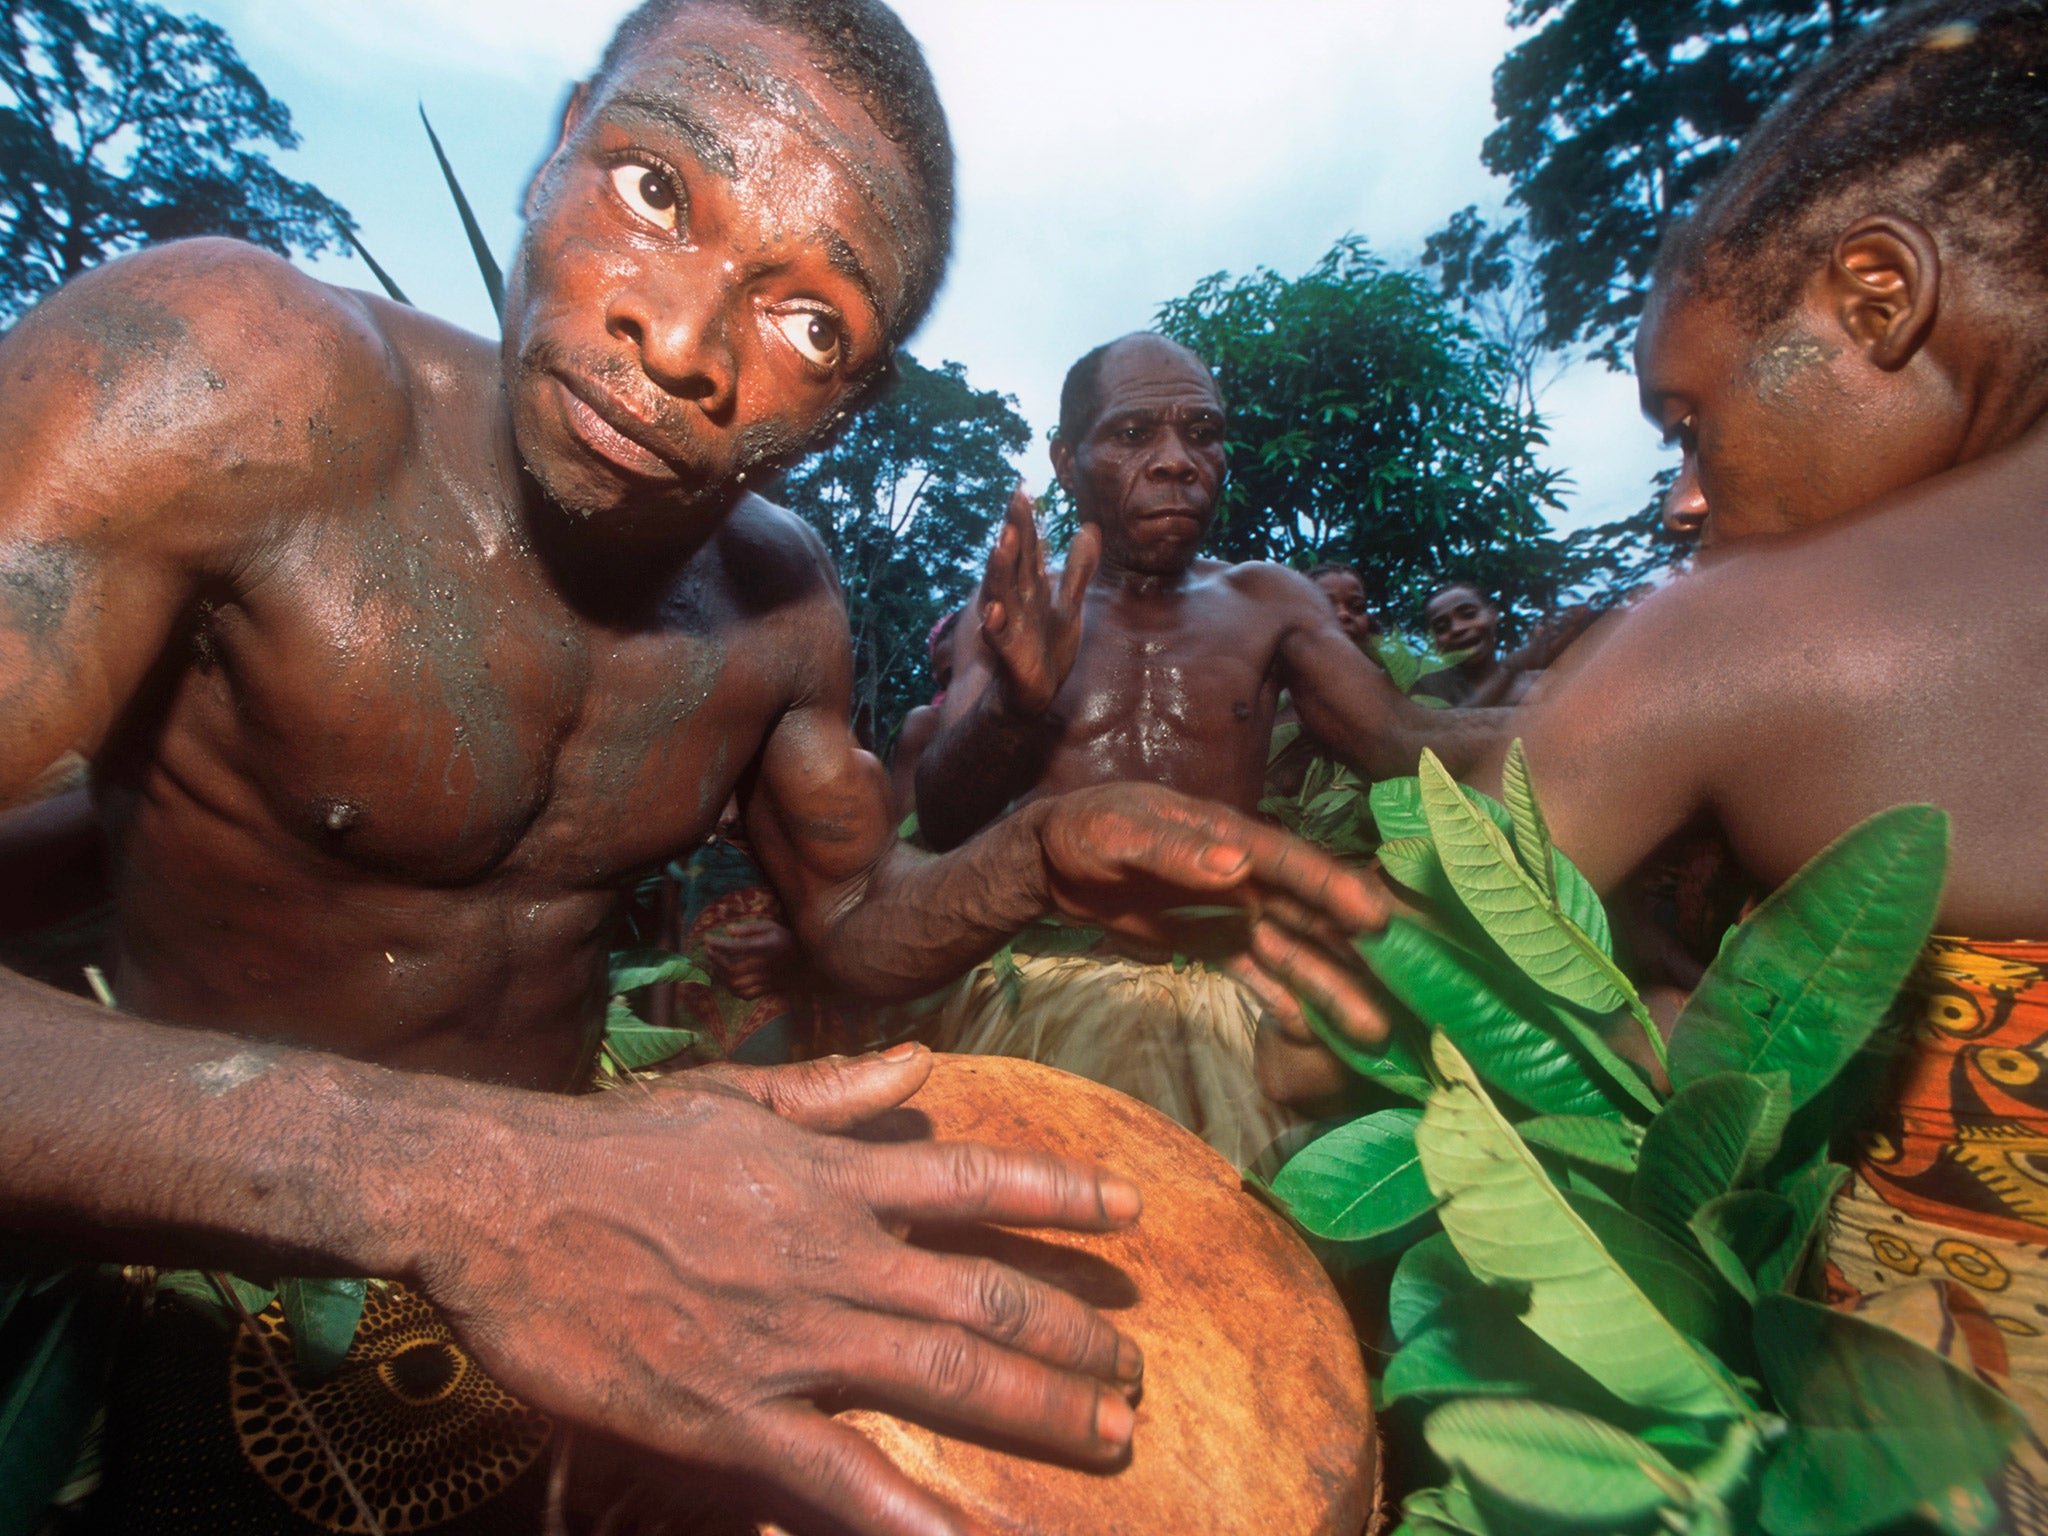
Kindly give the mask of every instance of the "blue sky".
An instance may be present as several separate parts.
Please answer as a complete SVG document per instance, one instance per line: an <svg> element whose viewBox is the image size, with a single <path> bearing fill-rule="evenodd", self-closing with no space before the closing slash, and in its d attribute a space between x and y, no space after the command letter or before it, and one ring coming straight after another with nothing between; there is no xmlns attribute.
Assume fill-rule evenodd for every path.
<svg viewBox="0 0 2048 1536"><path fill-rule="evenodd" d="M1040 437L1022 468L1036 486L1049 474L1042 445L1067 363L1096 342L1148 324L1158 304L1214 270L1305 270L1340 234L1362 232L1390 260L1412 261L1426 235L1466 202L1495 203L1503 190L1478 164L1479 143L1492 124L1490 73L1511 40L1503 0L1129 0L897 0L931 60L956 135L961 189L956 258L936 309L910 348L925 360L960 359L975 383L1015 394ZM291 107L304 147L282 162L350 207L368 246L421 306L478 331L495 326L415 112L424 102L502 260L516 239L519 189L547 146L569 81L587 71L627 3L602 0L169 0L221 22L267 85ZM1543 398L1553 437L1550 459L1575 481L1560 528L1604 521L1639 509L1664 452L1636 412L1632 382L1595 364L1571 367ZM328 259L315 266L328 279L368 288L373 281L359 262Z"/></svg>

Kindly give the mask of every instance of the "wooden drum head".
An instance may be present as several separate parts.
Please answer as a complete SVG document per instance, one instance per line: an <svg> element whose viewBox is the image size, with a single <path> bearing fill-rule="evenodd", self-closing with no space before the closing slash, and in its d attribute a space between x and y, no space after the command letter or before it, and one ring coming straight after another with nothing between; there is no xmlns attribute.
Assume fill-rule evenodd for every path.
<svg viewBox="0 0 2048 1536"><path fill-rule="evenodd" d="M996 1231L934 1237L929 1246L990 1255L1066 1287L1100 1309L1145 1351L1146 1375L1131 1459L1120 1471L1104 1474L1035 1461L864 1409L842 1414L911 1477L1008 1536L1359 1536L1374 1509L1379 1471L1366 1378L1354 1333L1338 1297L1309 1249L1279 1216L1243 1190L1237 1171L1196 1137L1143 1103L1070 1074L1018 1059L940 1055L928 1083L895 1118L921 1115L936 1138L1046 1151L1102 1165L1135 1181L1144 1193L1144 1212L1134 1229L1111 1235Z"/></svg>

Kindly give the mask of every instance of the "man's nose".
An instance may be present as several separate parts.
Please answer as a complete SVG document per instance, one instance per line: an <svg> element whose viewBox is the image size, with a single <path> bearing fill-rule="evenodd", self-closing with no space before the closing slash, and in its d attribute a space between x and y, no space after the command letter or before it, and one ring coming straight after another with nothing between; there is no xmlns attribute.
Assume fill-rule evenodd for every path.
<svg viewBox="0 0 2048 1536"><path fill-rule="evenodd" d="M720 285L693 283L678 275L650 274L620 289L607 312L607 329L636 348L645 372L667 394L698 403L707 416L719 417L731 409L736 393L737 363L728 329L726 295Z"/></svg>
<svg viewBox="0 0 2048 1536"><path fill-rule="evenodd" d="M1667 531L1678 538L1690 540L1699 536L1708 515L1708 506L1693 459L1688 453L1675 481L1666 495L1663 510L1663 521Z"/></svg>
<svg viewBox="0 0 2048 1536"><path fill-rule="evenodd" d="M1177 434L1170 431L1162 435L1162 443L1148 467L1148 474L1153 478L1191 484L1198 474L1198 465Z"/></svg>

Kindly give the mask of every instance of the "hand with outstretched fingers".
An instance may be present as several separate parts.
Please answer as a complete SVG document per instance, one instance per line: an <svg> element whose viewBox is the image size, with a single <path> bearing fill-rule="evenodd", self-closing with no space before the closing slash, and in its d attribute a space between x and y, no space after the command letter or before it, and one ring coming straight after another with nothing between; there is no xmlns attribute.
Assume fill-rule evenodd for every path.
<svg viewBox="0 0 2048 1536"><path fill-rule="evenodd" d="M511 1391L566 1424L775 1491L806 1527L824 1523L863 1536L966 1536L980 1527L907 1478L869 1442L818 1407L855 1401L1011 1438L1090 1465L1112 1466L1128 1452L1143 1361L1136 1345L1072 1295L995 1262L917 1249L893 1234L905 1224L983 1223L1109 1232L1137 1218L1141 1196L1130 1182L1063 1158L962 1143L873 1144L834 1135L901 1105L928 1077L931 1057L922 1047L902 1046L874 1057L831 1058L784 1068L711 1067L676 1074L639 1090L533 1103L496 1149L506 1177L477 1180L459 1232L421 1263L418 1279L488 1370Z"/></svg>
<svg viewBox="0 0 2048 1536"><path fill-rule="evenodd" d="M1359 969L1348 941L1359 933L1384 928L1388 906L1374 885L1298 838L1221 805L1150 785L1127 783L1082 790L1040 802L1045 820L1042 838L1052 899L1063 913L1159 944L1173 943L1173 925L1160 914L1176 906L1202 903L1245 907L1251 919L1249 948L1225 965L1278 1018L1305 1031L1300 1005L1305 1000L1346 1033L1368 1044L1386 1039L1387 1021Z"/></svg>
<svg viewBox="0 0 2048 1536"><path fill-rule="evenodd" d="M1056 592L1048 572L1044 548L1036 527L1033 502L1021 483L1012 494L1001 533L989 558L981 589L981 634L996 660L1004 703L1015 713L1032 719L1045 714L1071 670L1081 642L1085 594L1100 558L1100 532L1092 525L1084 525L1071 541Z"/></svg>

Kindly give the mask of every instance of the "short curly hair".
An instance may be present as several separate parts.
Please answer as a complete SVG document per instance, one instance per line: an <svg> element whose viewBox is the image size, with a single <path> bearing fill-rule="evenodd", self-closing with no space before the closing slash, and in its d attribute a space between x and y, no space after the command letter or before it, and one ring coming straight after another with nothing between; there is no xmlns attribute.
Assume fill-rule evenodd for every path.
<svg viewBox="0 0 2048 1536"><path fill-rule="evenodd" d="M1931 0L1896 12L1818 62L1759 124L1691 216L1668 233L1657 262L1657 282L1737 298L1744 318L1759 331L1782 318L1839 231L1824 215L1844 193L1876 188L1883 207L1924 223L1952 249L1994 263L2012 278L2048 293L2048 0Z"/></svg>
<svg viewBox="0 0 2048 1536"><path fill-rule="evenodd" d="M955 203L955 158L946 117L922 49L893 10L879 0L645 0L619 24L590 83L597 85L615 73L634 50L688 9L710 7L732 10L802 41L822 72L863 107L880 131L903 151L916 184L926 227L910 256L906 305L892 326L892 341L900 342L918 327L934 300L951 253Z"/></svg>

